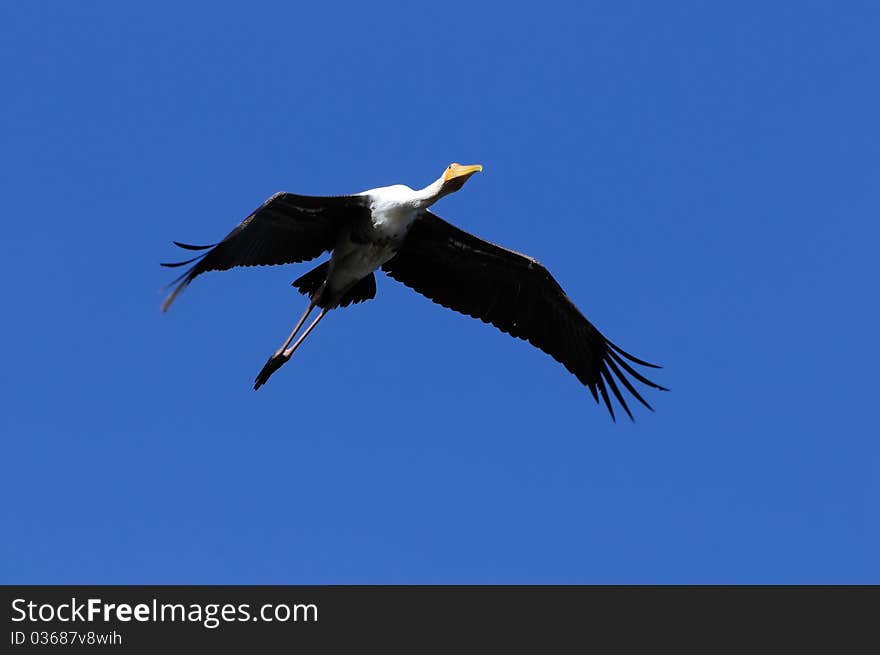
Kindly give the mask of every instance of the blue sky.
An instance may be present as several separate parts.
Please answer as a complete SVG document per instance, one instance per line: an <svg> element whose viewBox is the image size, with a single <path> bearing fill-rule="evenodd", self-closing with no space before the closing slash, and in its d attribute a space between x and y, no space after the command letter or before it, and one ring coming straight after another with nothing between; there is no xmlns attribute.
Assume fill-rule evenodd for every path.
<svg viewBox="0 0 880 655"><path fill-rule="evenodd" d="M2 583L781 583L880 582L880 447L875 395L880 323L876 297L880 162L880 8L869 2L638 3L620 1L524 4L360 3L4 3L0 47L0 180L4 217L2 414ZM485 164L461 192L435 205L437 213L469 231L540 258L600 330L632 353L665 366L656 378L673 392L647 396L657 409L614 424L570 374L544 354L471 319L446 311L382 275L376 301L330 314L293 360L256 394L251 380L303 310L304 300L288 284L308 266L235 270L200 277L166 316L158 311L174 239L198 243L217 240L274 191L335 195L398 182L423 187L451 161Z"/></svg>

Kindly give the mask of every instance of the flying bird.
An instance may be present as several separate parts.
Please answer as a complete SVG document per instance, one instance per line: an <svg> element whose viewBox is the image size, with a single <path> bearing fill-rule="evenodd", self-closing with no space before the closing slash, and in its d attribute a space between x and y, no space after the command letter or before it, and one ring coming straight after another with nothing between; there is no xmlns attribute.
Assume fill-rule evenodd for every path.
<svg viewBox="0 0 880 655"><path fill-rule="evenodd" d="M644 406L652 409L629 378L656 390L667 390L638 372L633 365L660 368L633 356L607 339L577 308L546 268L533 258L489 242L457 228L428 209L441 198L460 189L483 166L450 164L434 183L416 191L405 185L393 185L344 196L304 196L285 192L275 193L219 242L208 246L174 242L179 248L203 253L185 261L161 264L168 267L193 265L168 285L174 287L162 304L163 313L190 283L202 273L236 267L300 263L330 252L330 258L293 282L293 286L309 298L307 308L284 343L268 360L255 379L254 390L259 389L292 355L330 310L375 298L377 269L440 305L491 324L506 333L530 342L564 365L590 392L598 404L600 395L612 418L616 418L610 393L632 420L633 416L618 383ZM315 308L320 312L298 337L300 331Z"/></svg>

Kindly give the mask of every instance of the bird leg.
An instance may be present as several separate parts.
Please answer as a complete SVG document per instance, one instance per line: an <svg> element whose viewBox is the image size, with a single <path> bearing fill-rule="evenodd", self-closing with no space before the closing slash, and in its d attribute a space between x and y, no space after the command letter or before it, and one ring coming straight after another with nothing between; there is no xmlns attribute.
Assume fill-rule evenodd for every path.
<svg viewBox="0 0 880 655"><path fill-rule="evenodd" d="M314 300L310 300L308 305L305 311L284 343L273 356L280 356L289 345L308 317L316 304Z"/></svg>
<svg viewBox="0 0 880 655"><path fill-rule="evenodd" d="M329 310L327 307L323 308L320 313L291 347L287 348L313 308L315 303L310 302L309 306L304 314L291 334L279 350L270 357L256 378L254 388L255 390L264 384L275 371L288 361L295 351L316 326Z"/></svg>
<svg viewBox="0 0 880 655"><path fill-rule="evenodd" d="M330 309L329 307L324 307L315 319L293 345L284 351L283 356L287 359L289 359L295 351L317 325Z"/></svg>
<svg viewBox="0 0 880 655"><path fill-rule="evenodd" d="M283 354L285 350L294 338L312 311L316 304L314 300L310 299L307 308L298 321L289 336L279 349L270 357L257 377L255 385L255 390L265 382L271 374L287 361Z"/></svg>

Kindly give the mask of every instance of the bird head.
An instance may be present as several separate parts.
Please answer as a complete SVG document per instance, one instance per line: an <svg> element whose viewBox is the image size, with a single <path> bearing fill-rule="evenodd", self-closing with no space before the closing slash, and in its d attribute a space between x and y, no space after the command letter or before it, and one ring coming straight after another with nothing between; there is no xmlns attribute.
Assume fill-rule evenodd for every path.
<svg viewBox="0 0 880 655"><path fill-rule="evenodd" d="M482 165L463 165L456 163L451 163L445 170L442 177L442 196L459 190L469 178L474 173L482 171Z"/></svg>

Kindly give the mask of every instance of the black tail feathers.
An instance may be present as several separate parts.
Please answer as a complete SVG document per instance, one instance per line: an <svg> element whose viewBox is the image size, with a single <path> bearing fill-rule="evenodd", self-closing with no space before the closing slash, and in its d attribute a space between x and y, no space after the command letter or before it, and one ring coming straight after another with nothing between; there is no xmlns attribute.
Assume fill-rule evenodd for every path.
<svg viewBox="0 0 880 655"><path fill-rule="evenodd" d="M316 298L315 294L320 293L327 276L329 262L324 262L318 266L294 281L292 285L305 295L309 296L310 299L317 300L316 304L323 308L327 304L320 298ZM377 288L374 274L371 273L359 281L341 297L337 305L339 307L346 307L351 304L363 302L375 297Z"/></svg>

